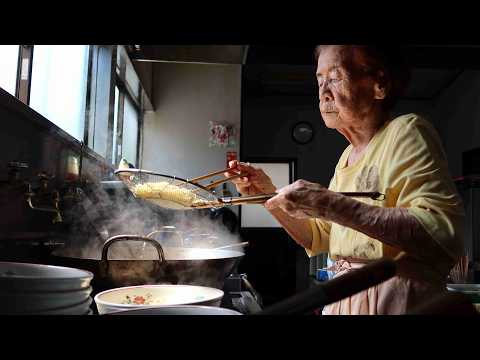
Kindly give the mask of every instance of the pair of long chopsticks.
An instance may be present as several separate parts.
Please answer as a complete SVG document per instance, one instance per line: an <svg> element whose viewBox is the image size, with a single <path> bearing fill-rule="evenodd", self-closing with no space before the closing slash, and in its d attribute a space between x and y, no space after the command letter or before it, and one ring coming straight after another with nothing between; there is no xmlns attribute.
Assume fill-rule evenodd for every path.
<svg viewBox="0 0 480 360"><path fill-rule="evenodd" d="M198 184L198 181L206 179L232 170L232 168L227 168L229 169L225 169L217 171L188 180L189 184L190 183ZM214 188L223 183L231 180L237 178L242 177L247 175L247 173L241 173L234 176L229 177L216 181L204 186L206 188L209 190Z"/></svg>
<svg viewBox="0 0 480 360"><path fill-rule="evenodd" d="M265 194L249 196L230 198L224 198L220 199L222 203L227 204L233 204L237 205L244 204L255 204L262 203L273 197L277 195L277 193L273 193L269 194ZM385 195L378 192L340 192L340 194L351 197L365 197L370 198L374 200L385 200Z"/></svg>
<svg viewBox="0 0 480 360"><path fill-rule="evenodd" d="M221 198L217 199L220 201L205 204L198 206L192 206L198 209L205 208L209 208L219 206L233 205L256 204L262 204L271 198L277 195L277 193L273 193L269 194L263 194L259 195ZM339 193L346 196L355 197L365 197L380 201L385 199L385 195L378 192L341 192Z"/></svg>

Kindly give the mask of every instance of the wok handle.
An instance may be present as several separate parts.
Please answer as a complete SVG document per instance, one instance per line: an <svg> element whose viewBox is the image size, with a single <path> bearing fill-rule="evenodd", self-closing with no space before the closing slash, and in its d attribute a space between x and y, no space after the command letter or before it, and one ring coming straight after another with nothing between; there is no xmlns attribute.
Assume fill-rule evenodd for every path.
<svg viewBox="0 0 480 360"><path fill-rule="evenodd" d="M103 246L102 251L102 261L108 261L108 251L111 245L114 243L122 241L139 241L146 242L152 245L156 248L159 258L163 263L165 260L164 252L162 246L156 241L150 238L142 236L134 235L117 235L106 240Z"/></svg>
<svg viewBox="0 0 480 360"><path fill-rule="evenodd" d="M319 285L291 297L252 315L300 315L340 300L379 284L387 280L396 275L396 265L394 261L389 259L383 259L376 261Z"/></svg>

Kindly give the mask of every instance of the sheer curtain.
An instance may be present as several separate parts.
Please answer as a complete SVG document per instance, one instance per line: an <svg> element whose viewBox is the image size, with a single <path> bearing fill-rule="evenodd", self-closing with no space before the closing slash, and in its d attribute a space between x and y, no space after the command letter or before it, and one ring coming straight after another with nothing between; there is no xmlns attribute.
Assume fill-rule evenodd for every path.
<svg viewBox="0 0 480 360"><path fill-rule="evenodd" d="M0 45L0 87L11 94L11 95L15 96L18 63L19 49L19 45Z"/></svg>
<svg viewBox="0 0 480 360"><path fill-rule="evenodd" d="M29 106L78 140L82 141L84 137L84 129L86 105L89 45L35 45L33 55L30 101Z"/></svg>

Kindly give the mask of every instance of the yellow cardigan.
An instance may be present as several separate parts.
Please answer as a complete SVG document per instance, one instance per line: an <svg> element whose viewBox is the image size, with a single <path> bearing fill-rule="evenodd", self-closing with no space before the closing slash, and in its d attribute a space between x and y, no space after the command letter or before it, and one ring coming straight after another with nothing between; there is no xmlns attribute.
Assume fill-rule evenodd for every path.
<svg viewBox="0 0 480 360"><path fill-rule="evenodd" d="M368 204L383 207L404 207L414 216L438 244L452 257L461 255L463 248L463 231L464 209L448 170L448 164L438 134L430 123L415 114L406 114L398 117L388 122L374 135L361 159L351 166L346 165L352 146L347 147L340 158L329 186L331 191L377 191L386 195L385 200L381 201L364 198L357 199ZM324 252L329 252L333 260L339 256L366 259L377 259L383 257L395 257L400 250L389 246L352 229L321 219L310 219L313 239L311 249L306 249L308 257Z"/></svg>

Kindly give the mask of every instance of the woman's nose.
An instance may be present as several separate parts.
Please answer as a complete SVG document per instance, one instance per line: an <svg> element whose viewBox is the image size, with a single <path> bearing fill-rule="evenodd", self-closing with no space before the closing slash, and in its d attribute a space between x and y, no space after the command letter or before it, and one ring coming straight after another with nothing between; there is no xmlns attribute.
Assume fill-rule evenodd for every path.
<svg viewBox="0 0 480 360"><path fill-rule="evenodd" d="M333 100L333 96L330 90L326 85L324 82L319 88L319 100L322 101L331 101Z"/></svg>

